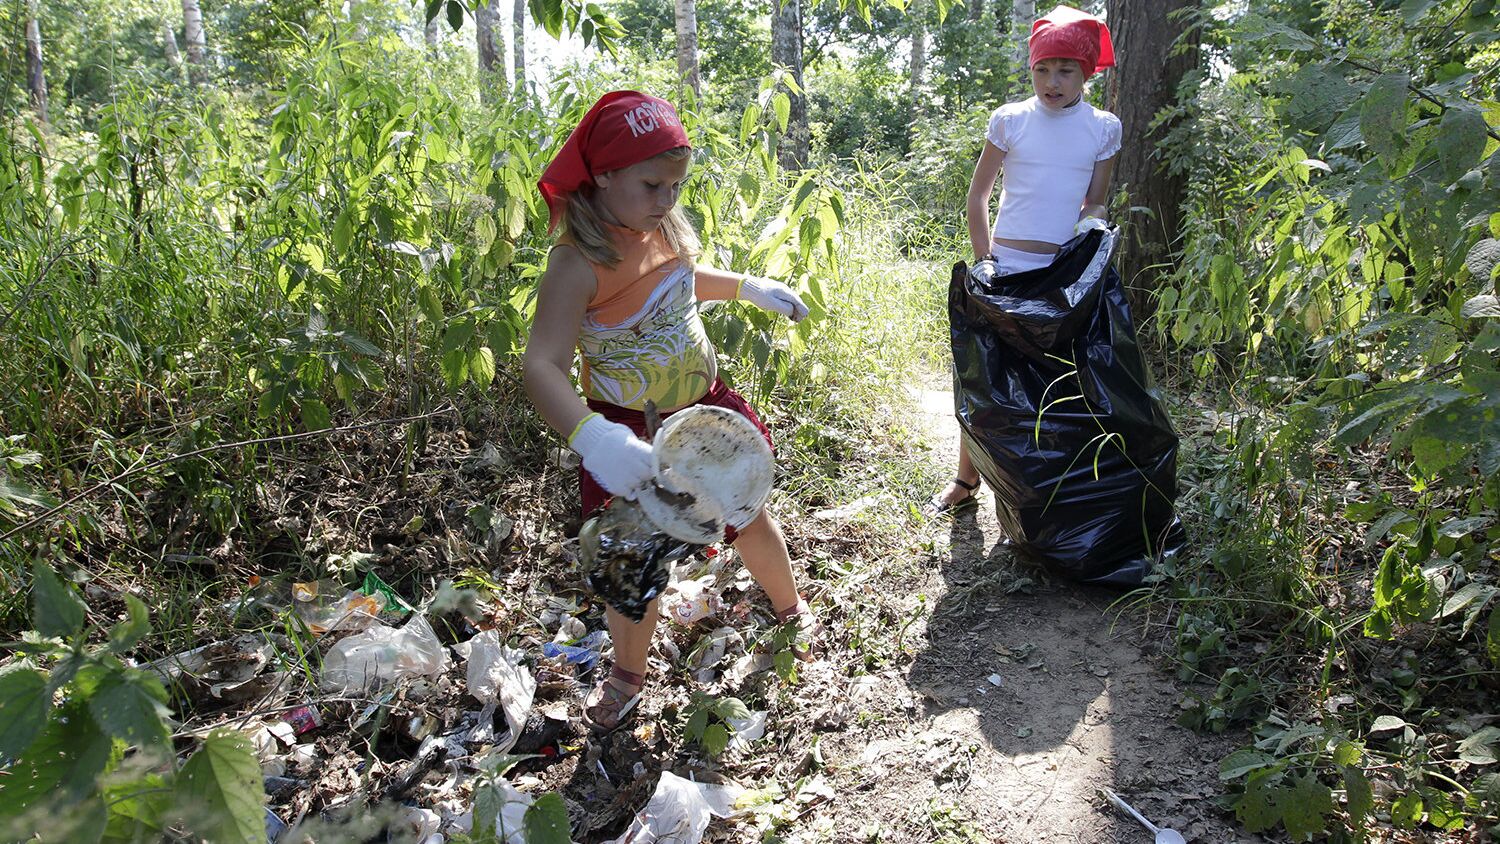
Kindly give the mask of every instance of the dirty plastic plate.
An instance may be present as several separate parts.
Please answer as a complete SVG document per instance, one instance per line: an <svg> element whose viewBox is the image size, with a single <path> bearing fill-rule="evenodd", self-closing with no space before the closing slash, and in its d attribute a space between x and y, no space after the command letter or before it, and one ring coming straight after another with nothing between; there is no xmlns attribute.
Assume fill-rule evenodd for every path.
<svg viewBox="0 0 1500 844"><path fill-rule="evenodd" d="M736 411L719 407L698 405L672 414L662 425L652 442L656 465L656 484L638 499L649 519L671 537L687 542L705 544L720 541L726 524L740 530L754 520L765 504L771 490L774 470L771 448L755 425Z"/></svg>

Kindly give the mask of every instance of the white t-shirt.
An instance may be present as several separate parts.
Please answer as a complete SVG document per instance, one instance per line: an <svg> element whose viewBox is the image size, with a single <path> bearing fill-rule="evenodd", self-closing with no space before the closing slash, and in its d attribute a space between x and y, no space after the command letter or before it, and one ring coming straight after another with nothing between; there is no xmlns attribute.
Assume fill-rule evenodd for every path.
<svg viewBox="0 0 1500 844"><path fill-rule="evenodd" d="M1097 109L1084 100L1061 110L1048 109L1034 96L1024 101L1003 105L992 114L985 138L1005 153L1002 175L1002 194L992 237L1062 244L1071 238L1092 176L1095 163L1113 157L1121 147L1121 123L1114 114Z"/></svg>

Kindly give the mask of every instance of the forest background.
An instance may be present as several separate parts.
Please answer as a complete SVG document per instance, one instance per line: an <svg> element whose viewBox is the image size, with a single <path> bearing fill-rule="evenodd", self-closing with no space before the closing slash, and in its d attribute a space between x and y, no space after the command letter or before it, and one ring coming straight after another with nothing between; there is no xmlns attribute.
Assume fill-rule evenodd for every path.
<svg viewBox="0 0 1500 844"><path fill-rule="evenodd" d="M341 546L310 527L337 507L308 491L343 450L380 458L355 485L416 495L427 451L462 428L491 431L517 481L459 512L462 531L482 547L509 513L568 509L547 454L557 444L526 409L516 373L548 239L535 177L596 95L626 85L676 98L699 150L683 202L717 263L791 281L814 309L795 329L738 308L715 311L709 325L732 379L765 405L784 445L785 497L807 510L839 503L848 483L916 498L941 477L904 443L902 394L914 373L945 367L944 267L964 256L963 199L991 109L1026 94L1020 47L1032 2L786 3L537 0L476 6L457 0L10 0L0 7L4 132L0 140L0 358L0 497L0 624L13 644L0 676L2 815L65 807L111 841L173 825L176 802L206 800L209 837L233 839L262 822L234 793L261 787L242 741L219 734L183 762L128 764L170 746L179 701L133 663L198 645L256 572L350 573L387 543L425 530L413 519ZM1245 730L1245 747L1224 761L1225 805L1248 830L1304 837L1494 836L1500 819L1500 577L1500 301L1495 287L1500 256L1500 18L1490 0L1110 1L1106 12L1123 59L1088 94L1126 119L1114 214L1128 240L1119 261L1161 381L1187 434L1181 503L1193 548L1128 600L1170 625L1170 656L1189 689L1182 721L1200 730ZM481 563L448 560L391 579L410 594L424 594L440 576L503 593ZM897 513L885 531L898 534L916 515Z"/></svg>

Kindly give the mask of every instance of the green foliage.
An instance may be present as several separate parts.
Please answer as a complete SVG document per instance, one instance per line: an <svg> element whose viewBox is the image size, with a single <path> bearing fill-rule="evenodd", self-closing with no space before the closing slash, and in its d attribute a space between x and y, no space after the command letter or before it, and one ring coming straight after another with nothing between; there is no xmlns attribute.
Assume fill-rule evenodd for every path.
<svg viewBox="0 0 1500 844"><path fill-rule="evenodd" d="M1361 837L1378 825L1447 830L1495 823L1493 804L1473 799L1476 777L1458 747L1480 759L1488 737L1468 738L1423 709L1435 693L1486 688L1481 665L1434 668L1443 653L1489 653L1485 616L1495 593L1500 420L1500 326L1490 314L1496 213L1500 211L1500 111L1494 74L1484 72L1496 32L1492 5L1454 1L1348 8L1289 2L1255 3L1228 18L1201 18L1207 44L1233 67L1223 75L1193 80L1187 119L1160 148L1191 185L1182 260L1159 296L1157 336L1190 357L1192 373L1225 391L1227 404L1257 408L1217 427L1212 453L1187 472L1205 490L1211 551L1197 556L1166 589L1188 604L1177 625L1185 676L1215 685L1191 693L1183 721L1204 730L1256 723L1257 744L1224 760L1238 818L1252 831L1283 827L1293 839ZM1370 648L1400 650L1374 688L1351 683L1338 667ZM1303 710L1343 696L1390 714L1354 753L1362 711L1331 706L1313 716ZM1321 667L1310 667L1315 701L1273 666L1295 654L1316 654ZM1325 542L1351 530L1362 537L1330 555ZM1276 706L1321 724L1288 723Z"/></svg>
<svg viewBox="0 0 1500 844"><path fill-rule="evenodd" d="M698 743L711 756L717 757L724 752L734 731L731 721L747 719L750 715L750 710L740 699L732 697L715 698L701 693L695 693L692 699L682 712L684 720L683 735L686 740Z"/></svg>
<svg viewBox="0 0 1500 844"><path fill-rule="evenodd" d="M72 586L57 576L46 562L38 558L33 570L33 633L26 634L19 649L29 655L0 671L0 763L6 766L5 800L0 802L0 830L8 840L27 838L44 828L50 839L82 842L125 841L156 837L172 823L206 841L251 843L265 840L261 769L247 739L237 732L209 735L180 767L171 749L166 691L155 674L127 666L119 657L150 631L149 617L138 599L127 600L127 617L105 633L86 628L86 609ZM107 643L101 646L87 644L101 638ZM122 764L132 748L131 765Z"/></svg>

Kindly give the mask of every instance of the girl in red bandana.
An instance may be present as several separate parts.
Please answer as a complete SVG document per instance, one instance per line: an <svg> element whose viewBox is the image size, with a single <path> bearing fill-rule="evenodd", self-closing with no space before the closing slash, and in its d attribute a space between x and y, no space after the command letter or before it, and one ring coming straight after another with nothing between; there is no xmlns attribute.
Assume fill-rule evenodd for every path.
<svg viewBox="0 0 1500 844"><path fill-rule="evenodd" d="M1061 5L1034 23L1028 43L1033 98L1000 106L991 116L984 145L972 178L967 201L967 222L976 261L992 257L1001 276L1049 266L1061 245L1090 228L1104 227L1114 161L1121 144L1121 123L1115 115L1095 108L1083 99L1084 82L1098 70L1115 65L1109 30L1102 20L1072 8ZM961 440L957 476L928 503L929 515L973 503L980 476ZM994 227L988 222L991 193L1003 171L1002 193Z"/></svg>
<svg viewBox="0 0 1500 844"><path fill-rule="evenodd" d="M654 478L651 446L643 440L643 410L649 400L665 415L697 403L724 406L744 414L770 441L769 433L745 400L718 378L716 352L707 338L698 312L701 301L739 298L797 321L809 312L797 294L781 282L722 271L693 263L699 252L698 238L676 203L690 166L691 144L671 103L633 91L616 91L602 97L585 116L541 177L538 187L549 205L552 227L564 226L539 286L537 307L524 358L525 387L539 412L581 457L580 482L585 518L613 496L635 499ZM597 731L613 730L638 700L657 614L655 599L638 624L611 608L605 610L616 657L612 671L585 700L585 718ZM805 639L816 633L816 620L796 589L786 544L777 524L765 512L739 532L725 532L748 569L765 590L780 621L798 623ZM576 348L581 358L578 388L570 378Z"/></svg>

